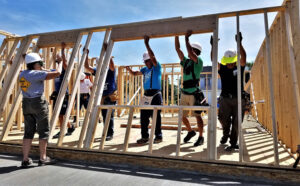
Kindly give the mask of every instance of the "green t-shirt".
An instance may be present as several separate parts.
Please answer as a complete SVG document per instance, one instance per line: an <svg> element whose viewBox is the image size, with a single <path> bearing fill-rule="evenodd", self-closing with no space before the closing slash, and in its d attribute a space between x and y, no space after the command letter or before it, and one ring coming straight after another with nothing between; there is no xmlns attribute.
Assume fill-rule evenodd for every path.
<svg viewBox="0 0 300 186"><path fill-rule="evenodd" d="M190 59L186 57L180 62L181 66L184 68L185 65L188 65L185 67L189 68L189 66L194 65L194 72L196 79L200 79L200 73L202 72L203 68L203 63L202 59L198 56L198 58L197 63L196 63ZM193 80L193 76L192 73L186 74L184 71L183 73L183 81L192 80ZM187 89L182 88L182 90L186 92L191 93L195 92L197 89L197 87L193 88L185 88Z"/></svg>

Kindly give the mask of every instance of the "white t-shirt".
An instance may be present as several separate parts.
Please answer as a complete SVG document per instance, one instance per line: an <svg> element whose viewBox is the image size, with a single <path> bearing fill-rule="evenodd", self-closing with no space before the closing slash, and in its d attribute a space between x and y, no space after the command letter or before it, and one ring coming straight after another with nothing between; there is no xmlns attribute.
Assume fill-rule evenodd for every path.
<svg viewBox="0 0 300 186"><path fill-rule="evenodd" d="M90 93L90 87L92 87L92 85L93 85L89 79L84 79L84 81L80 81L80 93L82 94L86 93Z"/></svg>

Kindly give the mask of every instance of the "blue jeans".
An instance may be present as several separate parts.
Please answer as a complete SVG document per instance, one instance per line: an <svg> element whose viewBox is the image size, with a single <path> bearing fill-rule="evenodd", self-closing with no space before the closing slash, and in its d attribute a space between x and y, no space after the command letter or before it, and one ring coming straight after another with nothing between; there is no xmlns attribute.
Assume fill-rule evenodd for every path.
<svg viewBox="0 0 300 186"><path fill-rule="evenodd" d="M148 127L150 122L149 118L153 116L153 110L141 110L140 114L141 126L141 132L142 138L149 138ZM155 132L155 136L158 138L162 138L161 123L161 110L158 110L157 114L157 118ZM162 103L162 96L161 94L157 94L157 95L153 97L151 104L152 105L161 105ZM151 93L147 95L145 92L146 97L147 96L152 96ZM154 92L153 95L155 94Z"/></svg>
<svg viewBox="0 0 300 186"><path fill-rule="evenodd" d="M110 122L109 120L109 125L107 133L107 136L113 136L114 132L113 127L114 129L114 115L115 109L113 109L111 115ZM115 105L116 103L117 102L112 102L109 97L106 97L103 102L103 105ZM101 112L102 112L103 122L105 124L106 117L107 111L107 109L102 109Z"/></svg>

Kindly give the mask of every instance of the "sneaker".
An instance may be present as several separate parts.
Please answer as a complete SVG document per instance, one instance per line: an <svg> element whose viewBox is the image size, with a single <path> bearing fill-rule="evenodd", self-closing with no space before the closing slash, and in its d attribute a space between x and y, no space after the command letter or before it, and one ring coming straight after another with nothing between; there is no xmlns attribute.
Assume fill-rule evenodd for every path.
<svg viewBox="0 0 300 186"><path fill-rule="evenodd" d="M223 144L227 143L228 137L227 136L223 136L220 141L221 144Z"/></svg>
<svg viewBox="0 0 300 186"><path fill-rule="evenodd" d="M239 146L237 145L231 145L226 147L225 146L225 151L230 151L239 149Z"/></svg>
<svg viewBox="0 0 300 186"><path fill-rule="evenodd" d="M68 136L72 135L72 134L75 130L74 124L73 126L72 124L70 129L69 127L66 134L66 136Z"/></svg>
<svg viewBox="0 0 300 186"><path fill-rule="evenodd" d="M31 165L32 165L33 162L31 158L27 158L29 159L26 161L22 161L21 166L21 168L27 168Z"/></svg>
<svg viewBox="0 0 300 186"><path fill-rule="evenodd" d="M196 135L196 132L194 131L189 131L191 132L188 132L187 136L184 138L184 142L187 143L190 139Z"/></svg>
<svg viewBox="0 0 300 186"><path fill-rule="evenodd" d="M53 136L53 139L59 138L60 134L60 132L57 133L57 134Z"/></svg>
<svg viewBox="0 0 300 186"><path fill-rule="evenodd" d="M196 147L203 144L204 142L204 137L203 136L199 136L197 140L194 144L195 148Z"/></svg>
<svg viewBox="0 0 300 186"><path fill-rule="evenodd" d="M113 135L108 135L107 137L106 135L106 140L104 141L111 141L113 139Z"/></svg>
<svg viewBox="0 0 300 186"><path fill-rule="evenodd" d="M56 162L56 160L55 159L51 159L51 158L47 156L45 160L41 160L41 158L38 163L38 166L51 165L55 164Z"/></svg>
<svg viewBox="0 0 300 186"><path fill-rule="evenodd" d="M163 141L162 137L155 137L154 142L156 144L161 143Z"/></svg>
<svg viewBox="0 0 300 186"><path fill-rule="evenodd" d="M144 144L148 142L149 140L149 138L142 138L138 140L137 139L137 144Z"/></svg>

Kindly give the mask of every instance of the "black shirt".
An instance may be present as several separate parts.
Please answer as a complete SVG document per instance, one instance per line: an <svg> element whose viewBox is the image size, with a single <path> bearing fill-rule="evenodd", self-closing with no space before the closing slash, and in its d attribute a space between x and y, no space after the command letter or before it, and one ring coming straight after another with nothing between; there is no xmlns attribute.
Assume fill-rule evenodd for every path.
<svg viewBox="0 0 300 186"><path fill-rule="evenodd" d="M220 68L218 71L219 74L221 78L222 89L221 96L225 96L229 94L230 94L233 96L237 96L237 71L238 73L237 66L236 66L232 69L227 68L227 66L225 65L220 64ZM241 89L243 92L243 82L245 66L241 66Z"/></svg>

